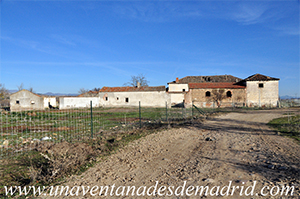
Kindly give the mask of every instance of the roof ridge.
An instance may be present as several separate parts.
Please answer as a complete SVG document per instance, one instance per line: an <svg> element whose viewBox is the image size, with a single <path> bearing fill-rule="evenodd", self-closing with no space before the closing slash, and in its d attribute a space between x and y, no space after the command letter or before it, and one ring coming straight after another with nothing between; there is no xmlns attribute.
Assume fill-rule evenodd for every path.
<svg viewBox="0 0 300 199"><path fill-rule="evenodd" d="M254 74L244 79L244 81L261 81L276 80L281 80L278 78L276 78L265 75L259 73L255 73L257 74Z"/></svg>

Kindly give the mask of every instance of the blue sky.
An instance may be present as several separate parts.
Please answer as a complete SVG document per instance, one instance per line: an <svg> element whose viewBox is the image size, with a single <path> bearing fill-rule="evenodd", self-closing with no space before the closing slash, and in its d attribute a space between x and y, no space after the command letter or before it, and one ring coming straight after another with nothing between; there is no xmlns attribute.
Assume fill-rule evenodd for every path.
<svg viewBox="0 0 300 199"><path fill-rule="evenodd" d="M280 95L300 96L299 47L299 1L121 1L15 1L1 0L1 62L0 81L7 89L16 89L22 82L25 88L33 87L34 91L41 93L46 92L77 93L80 88L92 89L96 87L111 86L120 86L129 81L132 75L144 74L152 86L164 85L178 77L197 75L218 75L229 74L242 78L258 73L280 78Z"/></svg>

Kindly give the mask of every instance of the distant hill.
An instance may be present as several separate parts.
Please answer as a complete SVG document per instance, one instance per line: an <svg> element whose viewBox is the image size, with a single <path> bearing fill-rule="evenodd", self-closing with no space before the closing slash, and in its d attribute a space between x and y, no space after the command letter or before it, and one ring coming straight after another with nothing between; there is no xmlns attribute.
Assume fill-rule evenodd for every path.
<svg viewBox="0 0 300 199"><path fill-rule="evenodd" d="M56 93L48 92L46 93L37 93L38 95L42 95L57 96L76 96L80 94L68 93ZM11 94L19 91L17 90L9 90L9 91Z"/></svg>
<svg viewBox="0 0 300 199"><path fill-rule="evenodd" d="M286 96L280 96L280 99L289 99L296 98L288 95L284 95Z"/></svg>

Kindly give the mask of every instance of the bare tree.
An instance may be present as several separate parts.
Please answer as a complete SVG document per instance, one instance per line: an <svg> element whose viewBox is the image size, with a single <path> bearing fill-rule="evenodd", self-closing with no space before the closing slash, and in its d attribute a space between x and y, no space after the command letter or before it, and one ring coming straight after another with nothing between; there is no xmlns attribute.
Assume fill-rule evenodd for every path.
<svg viewBox="0 0 300 199"><path fill-rule="evenodd" d="M24 89L24 84L22 83L18 86L17 86L19 91Z"/></svg>
<svg viewBox="0 0 300 199"><path fill-rule="evenodd" d="M4 85L0 84L0 99L2 99L6 97L8 94L9 96L9 91L6 89Z"/></svg>
<svg viewBox="0 0 300 199"><path fill-rule="evenodd" d="M28 90L31 92L34 92L32 87L31 86Z"/></svg>
<svg viewBox="0 0 300 199"><path fill-rule="evenodd" d="M0 105L1 107L5 106L9 106L9 98L10 94L8 90L7 90L3 84L0 84Z"/></svg>
<svg viewBox="0 0 300 199"><path fill-rule="evenodd" d="M148 86L149 81L146 80L146 77L142 74L137 75L139 76L131 76L131 80L123 85L126 86L131 86L135 87L139 85L137 85L139 81L141 87L142 86Z"/></svg>
<svg viewBox="0 0 300 199"><path fill-rule="evenodd" d="M96 88L92 89L92 91L100 91L101 89L102 88L98 88L94 87Z"/></svg>
<svg viewBox="0 0 300 199"><path fill-rule="evenodd" d="M89 91L90 90L83 88L79 88L81 89L77 92L80 94L83 94Z"/></svg>
<svg viewBox="0 0 300 199"><path fill-rule="evenodd" d="M224 95L225 91L224 89L216 89L212 91L212 99L217 105L219 109L221 105L221 101L226 98L225 93Z"/></svg>

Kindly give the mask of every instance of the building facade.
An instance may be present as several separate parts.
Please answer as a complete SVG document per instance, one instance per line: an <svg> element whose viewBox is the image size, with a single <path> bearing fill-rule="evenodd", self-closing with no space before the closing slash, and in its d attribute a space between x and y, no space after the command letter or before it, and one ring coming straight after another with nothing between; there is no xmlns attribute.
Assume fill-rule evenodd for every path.
<svg viewBox="0 0 300 199"><path fill-rule="evenodd" d="M167 92L165 86L161 86L153 87L146 86L142 87L139 86L135 87L104 87L100 90L98 95L100 100L100 104L104 107L118 107L135 106L139 106L139 101L142 106L151 107L165 107L166 102L170 105L170 98Z"/></svg>
<svg viewBox="0 0 300 199"><path fill-rule="evenodd" d="M279 105L279 94L278 89L279 83L279 79L259 74L255 74L245 79L241 79L230 75L210 76L188 76L181 79L176 78L174 82L169 82L169 93L171 100L171 106L185 106L189 107L193 104L200 107L221 107L244 106L254 107L255 106L261 107L265 106L272 107Z"/></svg>
<svg viewBox="0 0 300 199"><path fill-rule="evenodd" d="M279 106L279 79L259 74L256 74L243 79L229 75L209 76L188 76L181 79L178 78L174 81L168 83L169 87L161 86L152 87L148 86L143 86L125 87L104 87L99 91L90 91L76 97L59 97L59 109L82 108L90 107L91 100L94 107L122 107L139 106L139 102L143 107L165 107L166 105L170 107L182 106L189 107L193 105L200 107L228 107L237 106L262 107L266 106L271 107ZM10 106L12 111L25 110L42 110L46 108L57 106L55 97L43 96L37 95L27 90L23 90L10 95Z"/></svg>
<svg viewBox="0 0 300 199"><path fill-rule="evenodd" d="M259 74L255 74L242 81L246 83L246 102L249 107L257 106L261 107L262 106L278 106L279 104L279 79L277 78L270 77Z"/></svg>
<svg viewBox="0 0 300 199"><path fill-rule="evenodd" d="M185 100L187 106L191 106L193 104L199 107L225 107L240 106L244 106L246 97L245 86L235 84L235 83L226 82L222 83L189 83L190 92L186 93Z"/></svg>
<svg viewBox="0 0 300 199"><path fill-rule="evenodd" d="M56 99L55 97L47 96L42 96L29 91L25 89L22 90L17 92L10 95L10 110L13 111L19 111L38 110L44 110L45 108L49 108L49 106L57 107L56 106Z"/></svg>

